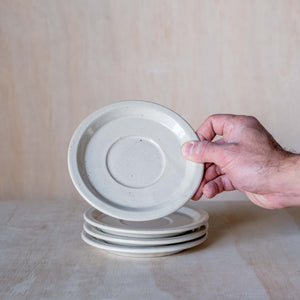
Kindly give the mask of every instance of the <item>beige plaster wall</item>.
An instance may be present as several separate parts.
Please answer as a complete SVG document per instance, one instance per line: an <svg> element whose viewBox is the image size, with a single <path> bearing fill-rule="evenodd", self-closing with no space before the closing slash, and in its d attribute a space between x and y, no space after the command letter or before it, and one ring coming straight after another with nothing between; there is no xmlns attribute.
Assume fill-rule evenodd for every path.
<svg viewBox="0 0 300 300"><path fill-rule="evenodd" d="M300 151L300 0L227 1L127 0L112 1L50 0L37 1L21 0L0 0L0 199L29 199L54 200L79 198L69 179L66 160L68 142L77 124L87 115L101 106L123 99L143 99L157 102L172 108L186 118L196 128L211 113L226 113L249 114L257 116L279 142L288 148ZM241 198L242 194L228 193L218 198L227 199Z"/></svg>

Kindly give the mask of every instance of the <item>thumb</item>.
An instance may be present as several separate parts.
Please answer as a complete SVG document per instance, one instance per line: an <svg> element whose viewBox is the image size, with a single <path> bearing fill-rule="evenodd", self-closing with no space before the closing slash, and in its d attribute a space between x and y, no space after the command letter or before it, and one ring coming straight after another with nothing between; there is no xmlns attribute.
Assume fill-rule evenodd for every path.
<svg viewBox="0 0 300 300"><path fill-rule="evenodd" d="M204 140L206 141L191 141L187 142L182 146L181 151L183 156L187 159L195 162L202 163L210 162L215 164L220 165L220 163L223 151L223 146L219 144Z"/></svg>

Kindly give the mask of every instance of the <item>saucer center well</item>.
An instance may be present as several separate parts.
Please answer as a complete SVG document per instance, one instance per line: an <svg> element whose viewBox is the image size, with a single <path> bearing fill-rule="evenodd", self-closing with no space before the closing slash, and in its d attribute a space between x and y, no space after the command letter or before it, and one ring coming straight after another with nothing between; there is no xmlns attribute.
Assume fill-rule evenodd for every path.
<svg viewBox="0 0 300 300"><path fill-rule="evenodd" d="M132 136L124 137L116 141L110 148L107 154L107 167L110 174L118 183L131 188L144 188L154 184L161 176L165 168L165 161L164 154L159 145L152 140L144 137Z"/></svg>

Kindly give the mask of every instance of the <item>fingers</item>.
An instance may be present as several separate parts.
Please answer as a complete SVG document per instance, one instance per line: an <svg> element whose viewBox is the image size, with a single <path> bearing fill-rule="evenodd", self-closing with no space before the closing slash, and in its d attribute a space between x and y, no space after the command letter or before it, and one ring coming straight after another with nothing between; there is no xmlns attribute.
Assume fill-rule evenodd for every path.
<svg viewBox="0 0 300 300"><path fill-rule="evenodd" d="M212 180L217 177L224 174L222 172L218 165L213 164L208 168L207 169L205 173L205 179L207 182Z"/></svg>
<svg viewBox="0 0 300 300"><path fill-rule="evenodd" d="M231 129L232 125L232 120L233 120L235 116L234 115L226 114L217 114L209 117L206 120L199 128L196 133L201 141L204 140L212 141L215 136L218 135L223 135L227 133L227 131Z"/></svg>
<svg viewBox="0 0 300 300"><path fill-rule="evenodd" d="M197 190L195 194L193 195L192 200L198 200L202 197L203 193L203 189L206 184L210 181L223 174L218 166L214 164L209 165L211 166L206 167L204 175L200 185Z"/></svg>
<svg viewBox="0 0 300 300"><path fill-rule="evenodd" d="M227 176L222 174L220 168L215 165L223 165L224 149L224 144L225 142L223 138L215 142L211 142L216 135L224 136L232 130L234 115L226 114L217 114L209 117L199 128L196 132L201 142L195 141L191 141L184 144L181 149L184 157L189 160L200 163L205 163L206 170L201 184L192 198L194 200L200 199L203 193L209 198L213 197L224 190L234 190L234 188Z"/></svg>
<svg viewBox="0 0 300 300"><path fill-rule="evenodd" d="M200 163L204 163L211 162L216 164L219 165L222 163L223 151L223 145L207 141L197 142L199 141L191 141L184 144L181 149L183 156L187 159L196 162Z"/></svg>
<svg viewBox="0 0 300 300"><path fill-rule="evenodd" d="M206 183L204 180L203 180L195 193L192 197L191 199L196 201L200 199L202 197L203 193L203 188Z"/></svg>
<svg viewBox="0 0 300 300"><path fill-rule="evenodd" d="M232 191L236 189L234 187L227 175L222 175L220 176L219 176L213 180L204 185L203 190L203 194L208 198L212 198L218 194L224 191Z"/></svg>

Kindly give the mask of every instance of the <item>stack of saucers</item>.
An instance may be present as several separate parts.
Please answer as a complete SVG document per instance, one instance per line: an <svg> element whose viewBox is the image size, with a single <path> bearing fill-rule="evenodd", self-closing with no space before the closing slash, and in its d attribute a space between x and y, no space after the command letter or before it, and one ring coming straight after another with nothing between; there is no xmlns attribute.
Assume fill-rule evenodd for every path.
<svg viewBox="0 0 300 300"><path fill-rule="evenodd" d="M199 245L207 238L208 223L208 214L202 210L197 210L184 206L197 190L202 179L204 167L202 163L196 163L185 159L181 153L181 146L189 140L199 140L191 126L181 117L173 111L156 103L141 101L121 101L99 109L83 120L75 131L70 143L68 155L68 165L71 178L80 195L93 207L86 212L84 216L85 221L82 237L85 242L91 245L116 254L143 257L169 255Z"/></svg>
<svg viewBox="0 0 300 300"><path fill-rule="evenodd" d="M106 215L93 208L86 211L84 215L84 222L82 234L82 238L87 244L107 251L118 255L140 257L150 257L170 255L198 245L204 242L207 238L208 224L208 213L202 210L198 210L188 207L182 207L181 209L165 217L151 221L137 222L121 220Z"/></svg>

